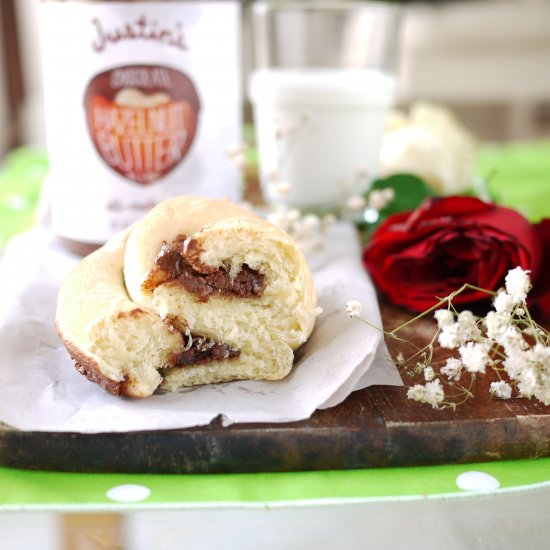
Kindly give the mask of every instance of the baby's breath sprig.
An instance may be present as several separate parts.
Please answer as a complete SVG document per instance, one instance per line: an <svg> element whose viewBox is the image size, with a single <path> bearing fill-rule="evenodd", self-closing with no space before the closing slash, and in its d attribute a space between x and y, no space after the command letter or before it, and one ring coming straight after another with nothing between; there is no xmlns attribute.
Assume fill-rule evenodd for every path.
<svg viewBox="0 0 550 550"><path fill-rule="evenodd" d="M230 161L236 168L241 170L245 168L247 164L247 160L245 154L246 149L248 147L246 143L242 143L233 145L227 149L226 153Z"/></svg>
<svg viewBox="0 0 550 550"><path fill-rule="evenodd" d="M304 251L316 250L322 247L327 230L339 219L354 220L357 216L362 221L367 215L373 220L378 219L379 211L389 204L395 195L392 188L373 190L366 195L366 197L358 195L351 196L344 202L340 208L334 208L332 212L321 215L311 212L304 212L297 208L290 208L283 202L271 206L271 210L267 216L267 220L289 233ZM291 184L286 181L272 182L271 193L281 196L287 196L291 189Z"/></svg>
<svg viewBox="0 0 550 550"><path fill-rule="evenodd" d="M412 385L407 392L408 398L422 403L426 403L437 409L456 407L473 396L473 387L478 377L490 370L495 373L497 380L490 383L489 392L494 399L527 398L534 397L546 405L550 405L550 333L533 320L526 303L527 296L531 286L529 271L517 267L509 271L505 279L505 287L496 292L466 284L437 302L434 306L390 331L386 331L361 318L362 305L354 299L347 303L347 314L351 317L357 317L368 325L383 332L389 341L395 340L408 343L413 350L407 358L401 352L392 360L412 376L422 374L425 382ZM478 317L468 310L458 312L452 301L465 290L478 290L493 297L493 309L484 317ZM437 327L429 343L422 348L398 335L402 330L430 313L434 313ZM441 348L453 350L443 362L434 361L433 353L436 341Z"/></svg>
<svg viewBox="0 0 550 550"><path fill-rule="evenodd" d="M271 223L279 227L291 235L300 248L305 252L321 249L324 242L324 238L327 231L336 221L335 216L328 214L321 217L315 214L304 214L298 209L281 206L273 209L267 216L267 220Z"/></svg>

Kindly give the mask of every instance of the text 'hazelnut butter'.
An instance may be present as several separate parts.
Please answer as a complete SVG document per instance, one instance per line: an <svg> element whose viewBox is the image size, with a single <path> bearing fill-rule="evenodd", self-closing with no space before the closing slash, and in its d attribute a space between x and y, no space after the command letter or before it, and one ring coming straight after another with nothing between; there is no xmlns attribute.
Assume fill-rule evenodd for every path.
<svg viewBox="0 0 550 550"><path fill-rule="evenodd" d="M100 244L141 217L153 206L172 196L186 194L238 199L240 176L227 157L228 148L240 142L242 113L241 78L240 5L239 1L117 1L45 0L40 6L46 111L46 123L50 169L47 183L50 200L53 230L60 236L80 243Z"/></svg>

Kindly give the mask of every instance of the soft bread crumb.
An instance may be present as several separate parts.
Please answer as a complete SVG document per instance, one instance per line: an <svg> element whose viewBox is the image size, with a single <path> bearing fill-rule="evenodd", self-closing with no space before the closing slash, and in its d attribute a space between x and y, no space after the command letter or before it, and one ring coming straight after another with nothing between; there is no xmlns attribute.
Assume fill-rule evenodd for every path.
<svg viewBox="0 0 550 550"><path fill-rule="evenodd" d="M171 391L175 391L182 387L222 382L234 380L279 380L288 375L292 367L293 356L292 349L281 343L273 345L267 354L264 350L256 353L241 351L239 358L193 366L179 367L172 368L165 371L164 378L161 388Z"/></svg>
<svg viewBox="0 0 550 550"><path fill-rule="evenodd" d="M183 350L183 336L154 314L138 308L127 312L120 312L109 318L103 319L90 328L90 351L94 356L104 375L113 380L126 380L126 386L129 393L136 397L144 397L152 394L162 381L160 371L170 365L170 355Z"/></svg>

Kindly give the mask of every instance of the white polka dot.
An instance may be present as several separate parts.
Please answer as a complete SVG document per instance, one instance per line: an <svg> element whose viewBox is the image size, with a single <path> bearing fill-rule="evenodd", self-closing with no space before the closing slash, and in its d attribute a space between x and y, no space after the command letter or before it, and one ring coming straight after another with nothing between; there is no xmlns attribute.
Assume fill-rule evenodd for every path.
<svg viewBox="0 0 550 550"><path fill-rule="evenodd" d="M474 491L483 492L497 490L500 486L499 481L494 477L483 472L473 471L465 472L457 476L456 483L459 488L466 491Z"/></svg>
<svg viewBox="0 0 550 550"><path fill-rule="evenodd" d="M107 491L106 496L113 501L124 502L137 502L142 501L149 497L151 492L149 488L141 485L131 484L126 484L113 487Z"/></svg>

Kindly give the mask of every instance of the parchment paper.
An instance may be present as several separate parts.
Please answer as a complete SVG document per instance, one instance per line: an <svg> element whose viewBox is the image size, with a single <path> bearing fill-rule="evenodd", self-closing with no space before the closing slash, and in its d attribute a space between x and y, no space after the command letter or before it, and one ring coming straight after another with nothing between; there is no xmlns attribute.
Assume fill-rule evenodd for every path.
<svg viewBox="0 0 550 550"><path fill-rule="evenodd" d="M351 391L374 384L401 385L401 380L394 365L389 362L381 334L358 320L348 318L345 312L346 300L357 299L365 304L362 316L377 326L382 326L374 289L361 264L359 246L353 227L340 223L332 229L324 249L309 258L315 276L322 313L308 342L297 351L294 369L286 379L277 382L241 381L189 388L177 393L160 393L143 400L134 400L112 396L79 374L54 330L55 307L58 289L64 277L80 259L65 251L48 229L40 228L14 238L6 250L0 263L0 421L22 430L83 432L87 433L182 428L207 424L220 414L225 425L237 422L285 422L306 419L317 409L334 406L344 400Z"/></svg>

